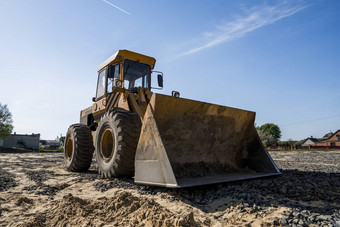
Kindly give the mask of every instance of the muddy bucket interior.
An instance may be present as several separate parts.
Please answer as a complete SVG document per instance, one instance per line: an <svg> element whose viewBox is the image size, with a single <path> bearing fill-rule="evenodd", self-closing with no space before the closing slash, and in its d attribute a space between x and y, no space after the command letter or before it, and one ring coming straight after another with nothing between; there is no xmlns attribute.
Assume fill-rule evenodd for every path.
<svg viewBox="0 0 340 227"><path fill-rule="evenodd" d="M281 174L261 142L254 126L255 113L248 111L180 98L157 94L153 94L144 116L142 130L136 154L135 165L135 183L174 187L187 187L224 182L255 178Z"/></svg>

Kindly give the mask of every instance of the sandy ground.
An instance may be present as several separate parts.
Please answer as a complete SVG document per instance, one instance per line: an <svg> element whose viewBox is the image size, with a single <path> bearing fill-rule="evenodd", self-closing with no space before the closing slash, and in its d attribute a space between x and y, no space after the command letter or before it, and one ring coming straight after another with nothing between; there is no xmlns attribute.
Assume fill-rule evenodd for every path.
<svg viewBox="0 0 340 227"><path fill-rule="evenodd" d="M184 189L172 189L135 185L132 179L113 179L109 180L101 179L97 174L94 162L87 173L69 173L63 167L63 153L5 153L0 153L0 226L228 226L232 225L245 226L333 226L340 225L340 151L301 151L297 152L283 151L270 153L284 175L279 177L222 184Z"/></svg>

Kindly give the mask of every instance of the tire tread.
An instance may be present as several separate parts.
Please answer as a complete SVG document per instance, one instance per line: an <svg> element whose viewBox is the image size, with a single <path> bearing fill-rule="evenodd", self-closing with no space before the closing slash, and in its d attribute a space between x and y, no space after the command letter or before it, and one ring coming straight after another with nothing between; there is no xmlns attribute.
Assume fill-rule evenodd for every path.
<svg viewBox="0 0 340 227"><path fill-rule="evenodd" d="M73 133L74 139L74 145L73 158L67 167L68 170L74 172L83 172L88 170L92 162L93 152L94 154L94 149L93 140L91 132L92 132L88 126L81 124L74 124L69 127L68 133ZM66 152L66 147L64 149L65 159L67 158L66 155L65 150ZM66 146L66 142L65 145Z"/></svg>

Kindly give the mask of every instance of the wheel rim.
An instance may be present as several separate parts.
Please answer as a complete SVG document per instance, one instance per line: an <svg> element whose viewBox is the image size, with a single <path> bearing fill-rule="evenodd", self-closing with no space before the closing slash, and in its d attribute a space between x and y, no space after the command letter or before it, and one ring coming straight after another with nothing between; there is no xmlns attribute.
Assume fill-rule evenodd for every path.
<svg viewBox="0 0 340 227"><path fill-rule="evenodd" d="M101 149L100 149L102 158L103 157L104 162L109 162L113 156L113 154L115 142L113 138L113 133L111 129L110 128L106 128L103 133L101 137L100 145Z"/></svg>
<svg viewBox="0 0 340 227"><path fill-rule="evenodd" d="M66 147L66 155L68 160L71 160L73 153L73 143L72 138L69 137L67 140Z"/></svg>

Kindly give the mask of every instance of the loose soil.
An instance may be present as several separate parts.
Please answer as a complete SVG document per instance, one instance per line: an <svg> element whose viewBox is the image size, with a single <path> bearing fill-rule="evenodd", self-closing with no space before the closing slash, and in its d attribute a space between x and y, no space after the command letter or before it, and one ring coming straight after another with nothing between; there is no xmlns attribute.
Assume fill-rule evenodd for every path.
<svg viewBox="0 0 340 227"><path fill-rule="evenodd" d="M93 162L89 171L85 173L71 173L64 170L62 153L17 152L11 151L0 151L0 226L228 226L232 225L243 226L333 226L340 225L340 151L280 151L270 152L272 157L282 172L282 176L269 178L182 189L170 189L157 187L137 185L130 179L101 179L97 172L95 162Z"/></svg>

